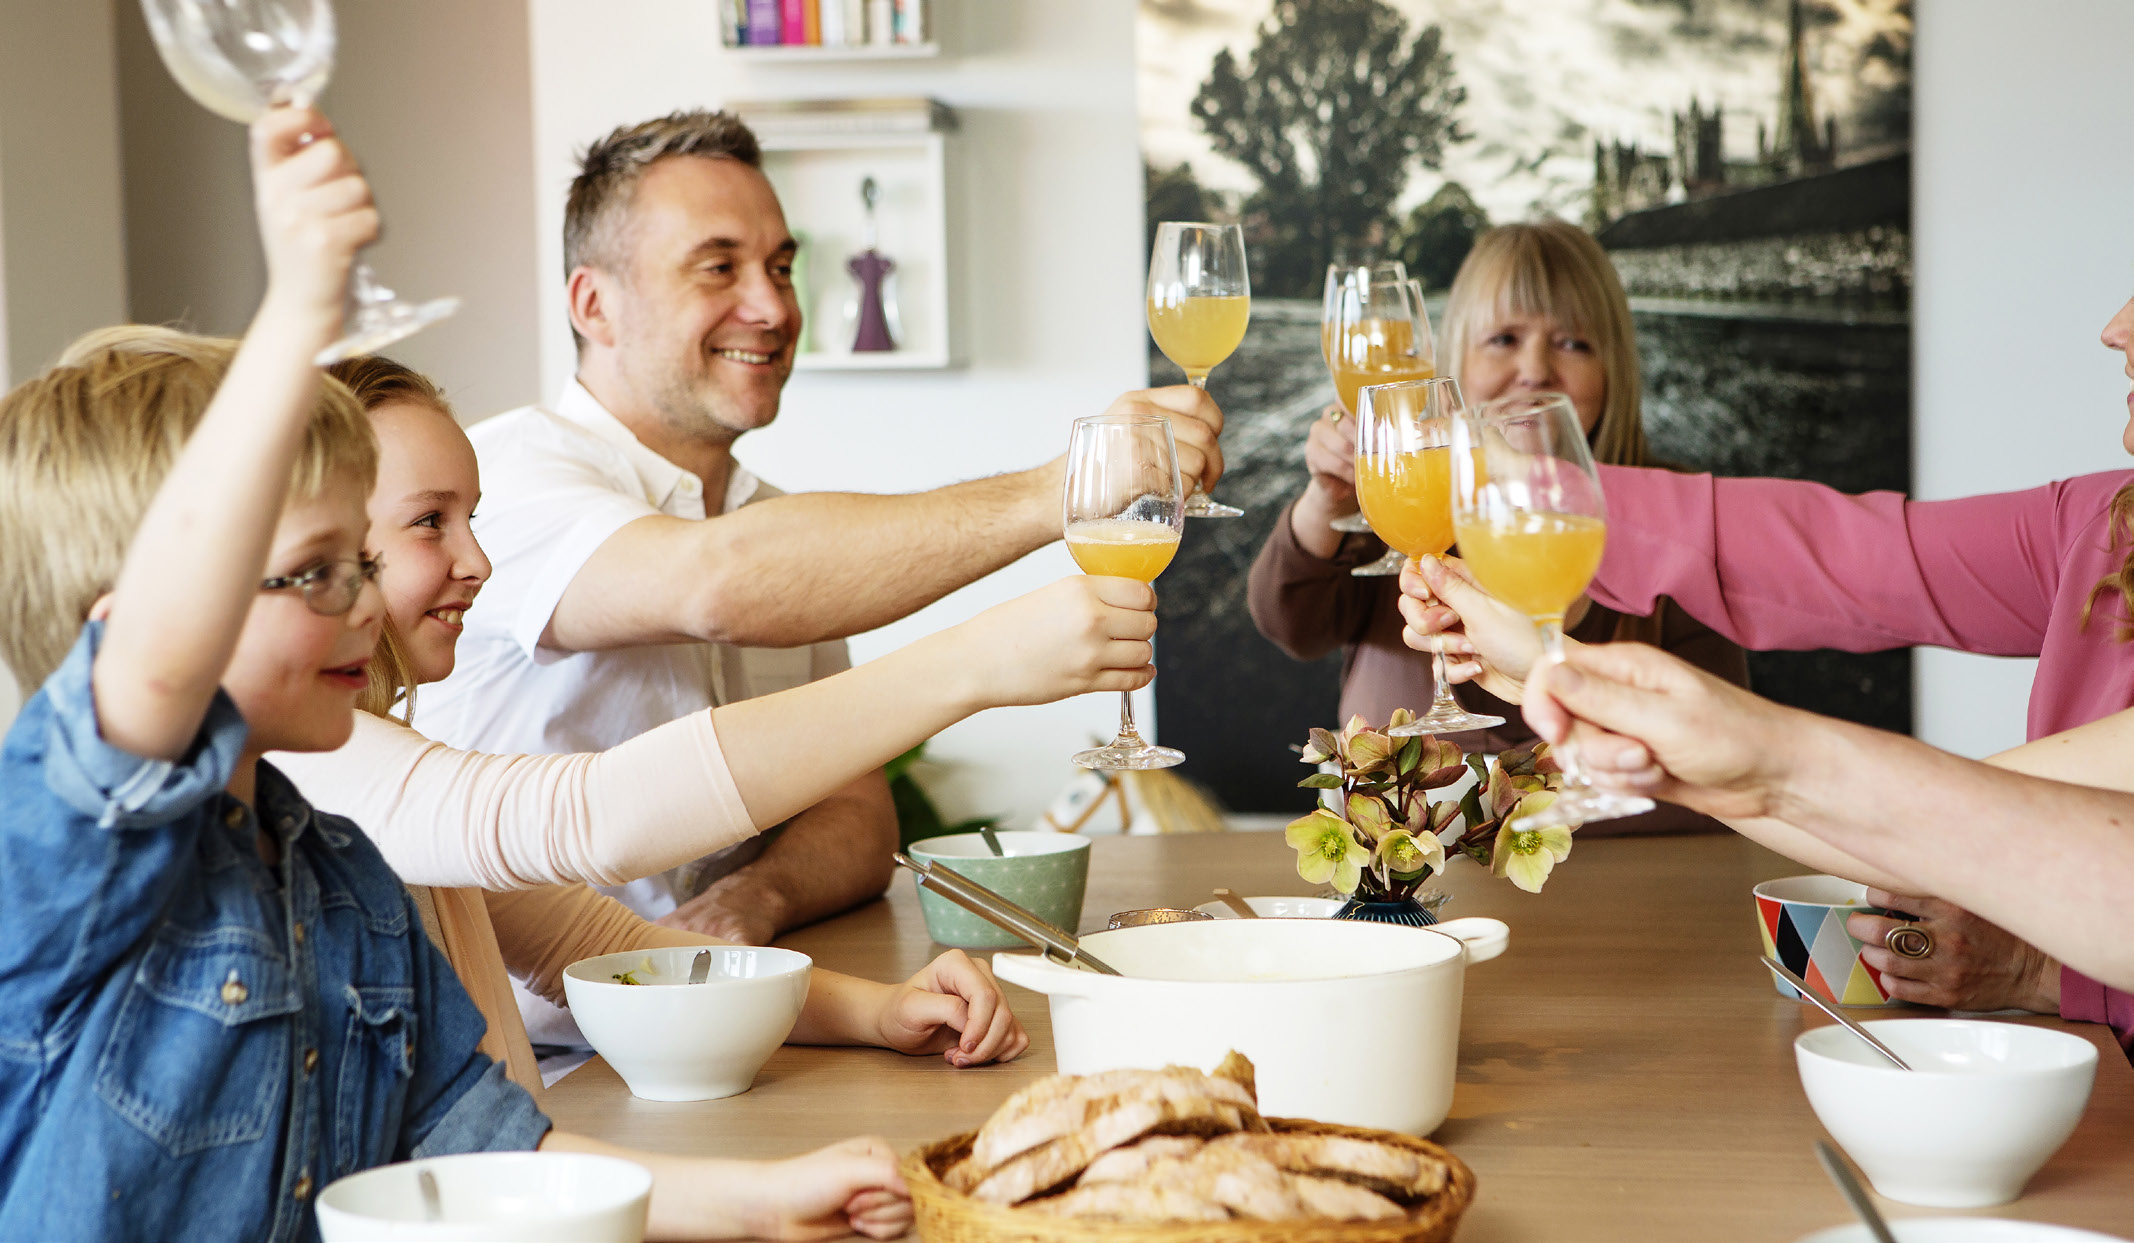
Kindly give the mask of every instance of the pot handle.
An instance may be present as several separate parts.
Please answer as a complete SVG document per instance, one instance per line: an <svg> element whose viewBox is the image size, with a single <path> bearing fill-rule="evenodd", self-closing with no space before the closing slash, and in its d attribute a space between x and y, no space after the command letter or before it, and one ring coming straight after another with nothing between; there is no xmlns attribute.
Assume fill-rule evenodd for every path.
<svg viewBox="0 0 2134 1243"><path fill-rule="evenodd" d="M1430 926L1429 930L1450 936L1462 942L1466 950L1466 961L1471 964L1487 961L1500 955L1507 949L1509 928L1503 921L1486 917L1467 917L1446 921Z"/></svg>
<svg viewBox="0 0 2134 1243"><path fill-rule="evenodd" d="M1020 953L995 953L993 960L994 975L1042 994L1086 997L1090 995L1090 982L1104 978L1097 974L1062 966L1040 955Z"/></svg>

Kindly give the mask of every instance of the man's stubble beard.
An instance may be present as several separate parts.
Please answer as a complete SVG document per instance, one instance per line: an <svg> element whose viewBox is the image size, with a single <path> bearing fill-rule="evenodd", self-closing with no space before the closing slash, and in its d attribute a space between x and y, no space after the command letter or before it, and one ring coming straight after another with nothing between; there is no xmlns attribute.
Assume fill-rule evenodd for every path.
<svg viewBox="0 0 2134 1243"><path fill-rule="evenodd" d="M712 379L707 370L716 363L704 358L706 371L693 372L680 368L667 368L642 389L661 424L679 437L700 443L729 446L747 432L771 425L776 419L784 382L791 377L789 370L779 378L778 392L773 398L768 416L757 422Z"/></svg>

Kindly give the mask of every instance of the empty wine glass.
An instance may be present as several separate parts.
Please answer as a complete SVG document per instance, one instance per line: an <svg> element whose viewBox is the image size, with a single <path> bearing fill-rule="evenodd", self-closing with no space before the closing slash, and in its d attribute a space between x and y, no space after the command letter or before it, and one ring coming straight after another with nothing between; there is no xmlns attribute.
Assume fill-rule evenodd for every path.
<svg viewBox="0 0 2134 1243"><path fill-rule="evenodd" d="M1363 387L1357 394L1355 481L1359 503L1373 530L1403 559L1443 555L1453 543L1451 444L1453 422L1464 404L1457 383L1448 377ZM1435 689L1430 708L1408 725L1386 730L1394 737L1490 728L1504 724L1503 717L1467 712L1452 695L1441 650L1432 657Z"/></svg>
<svg viewBox="0 0 2134 1243"><path fill-rule="evenodd" d="M286 104L309 106L330 78L336 47L336 28L330 0L141 0L154 43L173 78L198 103L219 115L248 125L271 107ZM344 335L319 353L313 361L322 366L375 351L457 311L460 299L451 296L417 304L407 303L376 281L365 262L356 262L349 280L350 312Z"/></svg>
<svg viewBox="0 0 2134 1243"><path fill-rule="evenodd" d="M1453 424L1454 527L1461 554L1479 584L1499 600L1531 617L1541 629L1547 660L1563 661L1563 615L1586 589L1601 562L1606 537L1606 513L1601 486L1580 419L1568 396L1544 392L1501 399L1466 413ZM1600 791L1583 774L1570 747L1557 751L1566 779L1552 807L1509 824L1516 831L1620 817L1653 810L1652 800Z"/></svg>
<svg viewBox="0 0 2134 1243"><path fill-rule="evenodd" d="M1076 419L1071 435L1063 500L1064 537L1070 552L1084 573L1125 577L1151 583L1168 565L1178 549L1184 518L1183 492L1170 422L1163 417L1109 414ZM1096 769L1157 769L1179 764L1185 757L1181 751L1148 743L1137 733L1130 694L1122 692L1120 726L1116 738L1105 746L1075 754L1074 763Z"/></svg>
<svg viewBox="0 0 2134 1243"><path fill-rule="evenodd" d="M1164 355L1183 370L1192 386L1205 390L1209 371L1230 356L1242 341L1249 321L1250 291L1241 226L1189 222L1161 222L1153 246L1147 288L1147 317L1152 338ZM1243 510L1211 500L1197 485L1186 501L1186 517L1241 517Z"/></svg>

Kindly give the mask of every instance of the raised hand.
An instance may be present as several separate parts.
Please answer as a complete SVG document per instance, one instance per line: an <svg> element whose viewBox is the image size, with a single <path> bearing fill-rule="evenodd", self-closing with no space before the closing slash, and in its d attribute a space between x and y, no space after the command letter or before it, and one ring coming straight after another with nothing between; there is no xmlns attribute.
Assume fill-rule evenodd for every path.
<svg viewBox="0 0 2134 1243"><path fill-rule="evenodd" d="M1400 575L1403 644L1419 652L1446 651L1447 678L1456 684L1475 680L1491 694L1512 703L1523 702L1526 680L1543 651L1541 637L1530 619L1484 592L1458 557L1411 559Z"/></svg>
<svg viewBox="0 0 2134 1243"><path fill-rule="evenodd" d="M984 707L1046 703L1092 691L1131 691L1147 684L1154 677L1151 640L1156 628L1156 593L1149 585L1131 579L1076 575L990 609L944 635L959 644L961 673L975 680L972 700Z"/></svg>
<svg viewBox="0 0 2134 1243"><path fill-rule="evenodd" d="M1221 409L1205 391L1189 385L1176 385L1130 392L1115 400L1104 413L1169 417L1171 421L1181 481L1187 493L1194 491L1196 481L1203 491L1213 488L1224 472L1224 460L1218 437L1225 421Z"/></svg>
<svg viewBox="0 0 2134 1243"><path fill-rule="evenodd" d="M367 180L325 116L312 109L287 106L271 109L252 125L250 147L256 202L269 279L263 314L300 315L323 326L327 337L338 332L346 295L347 278L357 251L379 237L379 219Z"/></svg>

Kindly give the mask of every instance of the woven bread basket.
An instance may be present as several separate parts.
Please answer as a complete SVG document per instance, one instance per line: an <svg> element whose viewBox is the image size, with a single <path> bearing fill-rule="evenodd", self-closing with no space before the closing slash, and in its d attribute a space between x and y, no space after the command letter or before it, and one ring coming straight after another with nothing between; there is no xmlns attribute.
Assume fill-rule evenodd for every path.
<svg viewBox="0 0 2134 1243"><path fill-rule="evenodd" d="M965 1132L919 1148L903 1160L902 1171L914 1201L917 1231L924 1243L1449 1243L1476 1189L1473 1173L1456 1156L1434 1143L1408 1135L1305 1120L1270 1118L1267 1123L1277 1132L1334 1134L1401 1147L1444 1161L1450 1171L1446 1188L1397 1220L1351 1222L1322 1220L1272 1222L1245 1220L1143 1224L1065 1218L982 1202L946 1186L940 1174L968 1154L976 1132Z"/></svg>

